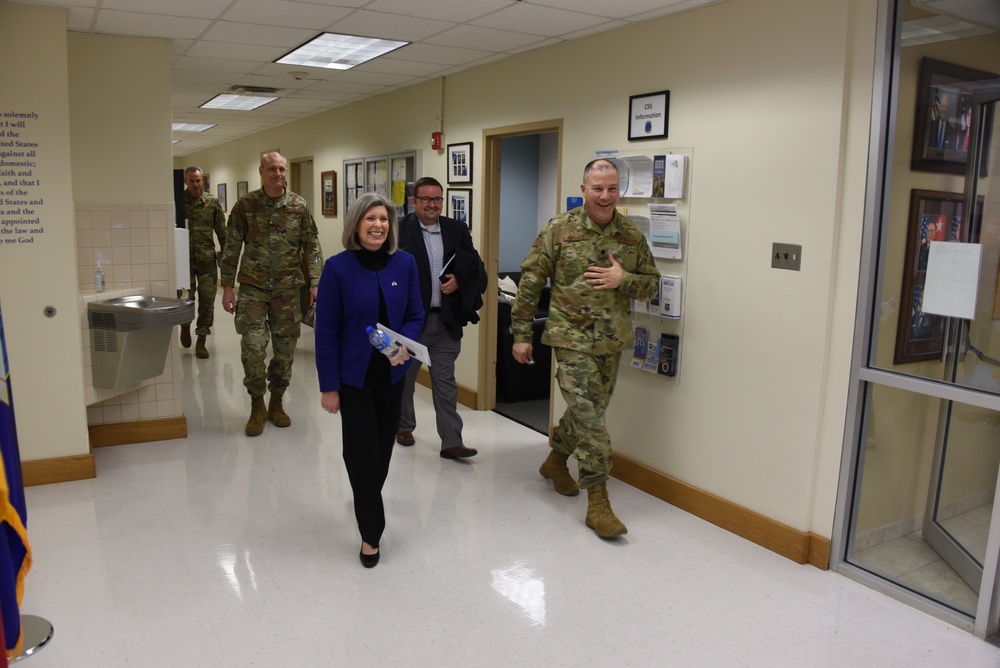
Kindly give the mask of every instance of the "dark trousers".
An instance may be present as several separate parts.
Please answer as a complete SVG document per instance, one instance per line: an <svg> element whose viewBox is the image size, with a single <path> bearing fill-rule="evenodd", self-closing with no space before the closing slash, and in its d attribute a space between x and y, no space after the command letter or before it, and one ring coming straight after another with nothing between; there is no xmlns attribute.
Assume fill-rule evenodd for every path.
<svg viewBox="0 0 1000 668"><path fill-rule="evenodd" d="M340 400L343 441L343 456L353 492L355 513L362 540L372 546L377 548L385 526L385 514L381 492L387 476L399 420L404 380L391 384L389 378L389 362L382 354L373 351L363 388L341 385Z"/></svg>

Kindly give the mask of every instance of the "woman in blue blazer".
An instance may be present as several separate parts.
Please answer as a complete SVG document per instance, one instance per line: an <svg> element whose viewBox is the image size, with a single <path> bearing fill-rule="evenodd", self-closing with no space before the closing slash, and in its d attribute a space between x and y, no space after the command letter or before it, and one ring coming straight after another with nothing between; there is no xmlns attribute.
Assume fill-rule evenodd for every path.
<svg viewBox="0 0 1000 668"><path fill-rule="evenodd" d="M398 232L395 205L377 193L365 193L352 204L346 217L342 241L346 250L326 260L318 290L315 329L316 362L323 409L332 414L341 413L343 456L353 491L355 512L362 541L360 560L365 567L372 568L379 562L379 542L386 524L381 492L387 475L399 420L401 401L409 355L405 353L392 361L372 347L365 328L380 323L412 340L418 340L424 323L416 264L412 255L398 249Z"/></svg>

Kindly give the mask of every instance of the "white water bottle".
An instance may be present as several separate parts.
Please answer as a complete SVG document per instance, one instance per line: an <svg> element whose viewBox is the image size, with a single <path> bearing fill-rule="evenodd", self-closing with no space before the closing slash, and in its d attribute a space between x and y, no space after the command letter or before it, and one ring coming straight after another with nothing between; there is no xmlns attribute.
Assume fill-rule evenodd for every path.
<svg viewBox="0 0 1000 668"><path fill-rule="evenodd" d="M395 360L399 356L403 346L399 343L393 340L387 333L382 330L369 325L366 330L369 340L374 347L391 360Z"/></svg>

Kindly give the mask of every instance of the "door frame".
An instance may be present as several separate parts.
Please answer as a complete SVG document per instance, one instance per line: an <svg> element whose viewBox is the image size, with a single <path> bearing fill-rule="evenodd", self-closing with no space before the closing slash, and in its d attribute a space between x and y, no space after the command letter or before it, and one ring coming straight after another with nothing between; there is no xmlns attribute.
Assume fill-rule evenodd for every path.
<svg viewBox="0 0 1000 668"><path fill-rule="evenodd" d="M482 197L483 204L482 219L483 223L480 252L488 275L488 284L484 306L483 326L479 327L479 343L480 351L478 365L477 410L492 410L496 404L496 388L497 304L500 225L501 140L511 137L556 132L557 138L556 212L561 195L563 119L553 119L484 129L482 143L484 148Z"/></svg>

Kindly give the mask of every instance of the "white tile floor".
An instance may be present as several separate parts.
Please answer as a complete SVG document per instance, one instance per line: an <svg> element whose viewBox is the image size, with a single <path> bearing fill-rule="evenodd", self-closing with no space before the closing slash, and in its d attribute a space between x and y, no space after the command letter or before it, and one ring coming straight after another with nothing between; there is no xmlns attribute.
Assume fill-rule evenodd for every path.
<svg viewBox="0 0 1000 668"><path fill-rule="evenodd" d="M419 388L417 446L396 449L385 492L388 520L380 565L364 570L356 556L360 545L341 457L339 418L321 412L313 365L312 330L305 329L286 402L294 424L248 440L242 433L250 405L242 387L238 343L228 316L217 308L218 335L211 338L213 358L199 361L188 350L182 355L188 439L98 449L96 480L28 488L29 532L35 558L21 611L49 619L56 629L52 642L21 665L42 667L269 666L814 666L1000 666L1000 649L832 572L795 564L613 479L609 486L613 506L630 530L625 540L604 543L583 525L586 497L562 498L536 472L546 453L545 437L489 411L464 411L466 441L481 454L467 464L438 458L428 391Z"/></svg>

